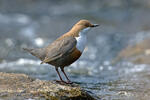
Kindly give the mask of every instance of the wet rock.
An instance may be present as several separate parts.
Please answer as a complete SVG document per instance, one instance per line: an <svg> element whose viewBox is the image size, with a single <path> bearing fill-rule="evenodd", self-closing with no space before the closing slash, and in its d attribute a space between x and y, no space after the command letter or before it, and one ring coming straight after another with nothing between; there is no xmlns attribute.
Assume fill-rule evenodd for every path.
<svg viewBox="0 0 150 100"><path fill-rule="evenodd" d="M142 41L137 43L134 45L129 45L119 53L117 57L113 60L113 63L116 63L122 60L125 60L130 61L137 64L150 64L150 47L149 42L150 44L150 38L146 38L148 39L142 40Z"/></svg>
<svg viewBox="0 0 150 100"><path fill-rule="evenodd" d="M82 90L79 86L74 84L72 85L61 85L55 82L50 81L46 81L42 80L34 79L24 74L20 74L6 73L0 72L0 99L10 99L11 97L11 100L17 99L18 100L30 99L37 100L57 100L96 100L91 96L86 92L87 91Z"/></svg>

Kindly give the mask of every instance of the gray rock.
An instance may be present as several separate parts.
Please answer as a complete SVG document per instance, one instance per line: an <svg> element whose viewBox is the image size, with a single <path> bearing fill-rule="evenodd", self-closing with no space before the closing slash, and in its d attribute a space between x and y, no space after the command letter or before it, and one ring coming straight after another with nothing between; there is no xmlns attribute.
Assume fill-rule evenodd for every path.
<svg viewBox="0 0 150 100"><path fill-rule="evenodd" d="M119 62L120 61L124 60L127 61L137 64L150 64L150 47L149 42L150 44L150 38L147 38L143 40L134 44L135 45L130 45L130 44L125 48L119 52L118 56L115 58L113 62L114 64Z"/></svg>
<svg viewBox="0 0 150 100"><path fill-rule="evenodd" d="M62 85L57 83L53 81L47 81L36 79L34 79L24 74L5 73L2 72L0 72L0 99L10 100L21 100L25 99L36 100L72 100L96 100L91 96L86 92L87 91L82 90L80 86L78 85L72 84L74 85L65 85L67 84Z"/></svg>

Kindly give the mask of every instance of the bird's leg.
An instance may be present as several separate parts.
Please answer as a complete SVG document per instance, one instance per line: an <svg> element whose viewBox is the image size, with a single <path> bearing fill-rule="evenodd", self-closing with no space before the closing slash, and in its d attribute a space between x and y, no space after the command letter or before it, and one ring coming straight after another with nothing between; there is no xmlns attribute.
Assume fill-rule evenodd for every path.
<svg viewBox="0 0 150 100"><path fill-rule="evenodd" d="M69 79L64 70L64 68L61 68L61 70L65 76L67 80L67 83L72 84L72 83Z"/></svg>
<svg viewBox="0 0 150 100"><path fill-rule="evenodd" d="M58 67L55 67L55 69L61 81L64 82L58 70Z"/></svg>

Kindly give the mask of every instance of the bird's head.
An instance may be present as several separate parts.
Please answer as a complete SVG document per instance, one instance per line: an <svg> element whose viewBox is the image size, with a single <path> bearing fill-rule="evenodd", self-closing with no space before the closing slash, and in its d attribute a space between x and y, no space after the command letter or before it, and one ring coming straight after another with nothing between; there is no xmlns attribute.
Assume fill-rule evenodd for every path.
<svg viewBox="0 0 150 100"><path fill-rule="evenodd" d="M98 24L92 24L87 20L81 20L74 25L77 26L78 26L82 28L83 29L87 28L91 28L99 26Z"/></svg>
<svg viewBox="0 0 150 100"><path fill-rule="evenodd" d="M81 20L79 21L75 24L71 30L71 31L76 33L77 37L79 34L80 33L85 34L91 29L100 25L96 24L92 24L87 20Z"/></svg>

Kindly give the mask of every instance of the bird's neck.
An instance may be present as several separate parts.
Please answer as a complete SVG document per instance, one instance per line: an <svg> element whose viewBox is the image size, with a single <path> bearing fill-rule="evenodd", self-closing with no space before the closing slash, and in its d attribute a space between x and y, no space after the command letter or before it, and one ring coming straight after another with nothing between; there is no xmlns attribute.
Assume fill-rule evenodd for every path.
<svg viewBox="0 0 150 100"><path fill-rule="evenodd" d="M88 34L87 33L91 28L90 27L84 28L80 26L75 26L73 27L72 28L68 33L67 31L66 35L67 35L75 37L79 37L79 34L81 35L84 34ZM83 34L81 34L79 33L81 33Z"/></svg>
<svg viewBox="0 0 150 100"><path fill-rule="evenodd" d="M83 52L85 48L87 41L87 34L85 34L82 30L81 32L80 30L79 35L78 37L75 37L77 41L77 43L76 48L81 52Z"/></svg>
<svg viewBox="0 0 150 100"><path fill-rule="evenodd" d="M72 27L72 28L67 34L72 36L75 37L79 37L79 34L82 29L82 27L76 26Z"/></svg>
<svg viewBox="0 0 150 100"><path fill-rule="evenodd" d="M76 38L77 37L86 37L87 33L90 29L90 27L82 29L84 28L77 26L75 27L73 27L70 31L66 33L58 39L61 39L65 37L71 36Z"/></svg>

